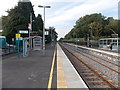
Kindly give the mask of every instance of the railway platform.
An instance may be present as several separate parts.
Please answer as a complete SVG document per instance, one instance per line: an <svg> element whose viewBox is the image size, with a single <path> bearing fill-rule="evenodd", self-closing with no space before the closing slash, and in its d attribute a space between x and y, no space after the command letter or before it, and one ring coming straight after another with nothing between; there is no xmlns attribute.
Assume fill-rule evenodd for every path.
<svg viewBox="0 0 120 90"><path fill-rule="evenodd" d="M94 49L89 48L81 47L80 46L76 48L76 46L69 44L59 43L61 44L53 45L46 45L46 49L44 54L42 50L38 51L31 51L29 54L31 55L28 57L23 57L19 58L15 55L7 55L3 58L2 63L2 71L3 69L2 76L2 83L3 88L35 88L35 89L36 90L36 88L52 88L58 89L65 88L63 89L69 88L67 89L76 88L83 90L83 89L87 90L93 88L111 88L118 87L117 83L118 83L117 79L119 72L117 68L120 67L117 62L117 58L114 58L118 55L117 54L112 52L106 52ZM104 55L105 57L102 56Z"/></svg>
<svg viewBox="0 0 120 90"><path fill-rule="evenodd" d="M56 46L57 49L55 49L55 46L47 45L46 48L45 54L43 54L43 51L31 51L29 57L21 58L19 58L15 55L12 56L12 54L4 57L2 61L3 61L2 64L3 69L2 78L3 79L2 84L3 90L5 89L3 88L27 88L31 90L31 88L38 90L38 88L59 88L57 89L66 88L79 88L84 89L85 87L85 90L89 88L87 86L76 70L67 57L61 47L60 47L58 43ZM10 82L12 83L9 83Z"/></svg>
<svg viewBox="0 0 120 90"><path fill-rule="evenodd" d="M35 51L30 51L29 56L27 57L22 57L22 56L18 58L19 57L15 54L13 54L5 55L2 59L2 90L6 90L6 88L13 90L19 90L20 87L23 90L39 90L40 87L40 90L43 88L48 88L48 84L50 76L52 62L55 48L55 45L51 46L49 43L47 46L46 44L46 49L45 51L41 50ZM57 88L57 86L56 81L57 83L56 74L56 62L54 63L54 67L53 74L54 74L52 78L52 83L50 83L52 89L53 88Z"/></svg>
<svg viewBox="0 0 120 90"><path fill-rule="evenodd" d="M82 77L87 84L90 89L93 88L100 88L104 89L108 88L118 90L119 86L119 78L118 78L120 73L119 70L120 65L119 64L119 58L120 58L118 53L105 51L91 48L80 46L75 45L71 44L64 43L60 43L60 45L72 63L78 72Z"/></svg>
<svg viewBox="0 0 120 90"><path fill-rule="evenodd" d="M83 80L80 76L76 70L67 57L60 46L59 45L58 43L57 45L57 88L86 88L87 89L88 88L86 84L85 84Z"/></svg>

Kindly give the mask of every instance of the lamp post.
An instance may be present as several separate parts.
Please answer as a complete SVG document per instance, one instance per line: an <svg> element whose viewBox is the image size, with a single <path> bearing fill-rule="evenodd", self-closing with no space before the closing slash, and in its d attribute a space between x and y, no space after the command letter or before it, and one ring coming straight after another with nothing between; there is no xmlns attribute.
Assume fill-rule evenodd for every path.
<svg viewBox="0 0 120 90"><path fill-rule="evenodd" d="M29 49L33 49L32 48L30 37L30 32L32 32L32 23L34 20L33 19L32 10L30 13L30 22L28 27L29 29ZM35 5L31 6L34 7L34 6Z"/></svg>
<svg viewBox="0 0 120 90"><path fill-rule="evenodd" d="M115 34L112 34L112 37L117 38L117 46L119 49L119 42L118 35L113 29L109 29ZM118 51L119 51L119 50L118 49Z"/></svg>
<svg viewBox="0 0 120 90"><path fill-rule="evenodd" d="M30 13L30 23L28 24L29 32L29 46L31 50L32 48L31 42L32 43L30 39L30 32L32 32L32 24L34 21L32 17L32 13Z"/></svg>
<svg viewBox="0 0 120 90"><path fill-rule="evenodd" d="M87 34L87 45L89 48L89 34Z"/></svg>
<svg viewBox="0 0 120 90"><path fill-rule="evenodd" d="M89 27L90 31L90 35L89 46L92 47L92 42L93 36L92 27Z"/></svg>
<svg viewBox="0 0 120 90"><path fill-rule="evenodd" d="M32 30L32 13L30 13L30 22L28 26L29 30L29 39L30 37L30 33Z"/></svg>
<svg viewBox="0 0 120 90"><path fill-rule="evenodd" d="M52 27L49 27L51 38L51 46L52 44Z"/></svg>
<svg viewBox="0 0 120 90"><path fill-rule="evenodd" d="M43 6L39 5L37 6L44 9L43 15L44 14L43 27L43 50L45 50L45 8L51 8L51 6Z"/></svg>
<svg viewBox="0 0 120 90"><path fill-rule="evenodd" d="M92 28L93 27L89 27L90 31L90 32L91 40L93 35Z"/></svg>

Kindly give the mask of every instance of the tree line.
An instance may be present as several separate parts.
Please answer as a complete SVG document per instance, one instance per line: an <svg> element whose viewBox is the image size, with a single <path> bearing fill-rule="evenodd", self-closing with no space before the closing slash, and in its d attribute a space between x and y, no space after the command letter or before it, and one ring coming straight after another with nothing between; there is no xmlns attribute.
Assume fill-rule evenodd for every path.
<svg viewBox="0 0 120 90"><path fill-rule="evenodd" d="M35 16L32 3L30 2L18 2L18 5L17 5L13 8L12 9L5 11L9 14L6 16L2 16L2 28L3 30L2 35L6 36L7 40L7 42L11 42L12 38L15 38L15 34L18 33L19 30L28 30L28 23L30 23L30 13L32 13L32 28L33 26L32 30L35 31L37 31L39 34L40 35L42 36L43 25L43 21L41 16L39 13L37 17ZM23 36L29 36L27 35L29 34L25 35Z"/></svg>
<svg viewBox="0 0 120 90"><path fill-rule="evenodd" d="M95 14L86 15L78 19L73 27L69 33L65 35L65 39L78 38L86 38L86 40L89 35L90 39L98 40L99 39L105 37L111 37L111 34L116 34L120 35L119 29L118 26L118 22L119 24L118 20L111 18L113 17L108 17L108 18L104 16L100 13L93 13Z"/></svg>

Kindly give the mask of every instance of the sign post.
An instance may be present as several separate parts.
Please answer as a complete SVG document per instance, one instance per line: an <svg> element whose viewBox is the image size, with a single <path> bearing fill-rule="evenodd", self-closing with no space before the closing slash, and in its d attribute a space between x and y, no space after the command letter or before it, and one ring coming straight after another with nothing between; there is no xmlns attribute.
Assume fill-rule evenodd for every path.
<svg viewBox="0 0 120 90"><path fill-rule="evenodd" d="M14 38L12 38L13 49L13 53L15 51L14 42Z"/></svg>
<svg viewBox="0 0 120 90"><path fill-rule="evenodd" d="M27 55L27 40L23 40L23 57L26 57Z"/></svg>
<svg viewBox="0 0 120 90"><path fill-rule="evenodd" d="M21 34L16 34L16 39L17 47L18 57L20 57L20 40Z"/></svg>

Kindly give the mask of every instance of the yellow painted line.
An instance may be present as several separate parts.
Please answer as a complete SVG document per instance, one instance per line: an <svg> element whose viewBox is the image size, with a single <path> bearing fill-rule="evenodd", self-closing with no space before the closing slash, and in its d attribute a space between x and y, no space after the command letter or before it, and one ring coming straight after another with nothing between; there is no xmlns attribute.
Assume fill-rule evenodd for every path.
<svg viewBox="0 0 120 90"><path fill-rule="evenodd" d="M49 78L48 86L48 90L51 90L52 81L53 75L54 66L56 53L56 48L55 46L54 57L53 55L52 65Z"/></svg>
<svg viewBox="0 0 120 90"><path fill-rule="evenodd" d="M57 88L67 88L67 84L65 74L64 72L62 59L61 55L61 51L60 48L61 50L60 46L58 46L57 53Z"/></svg>

